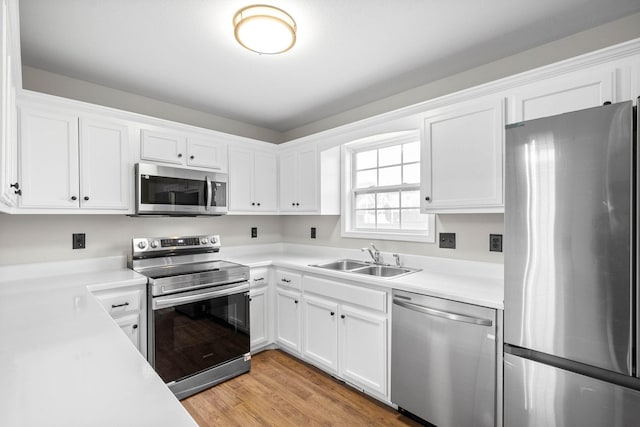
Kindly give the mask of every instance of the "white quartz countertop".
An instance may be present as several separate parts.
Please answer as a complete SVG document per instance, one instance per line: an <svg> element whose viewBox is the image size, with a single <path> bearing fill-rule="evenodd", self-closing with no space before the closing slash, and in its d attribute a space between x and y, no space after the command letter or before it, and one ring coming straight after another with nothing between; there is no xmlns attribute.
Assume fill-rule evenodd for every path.
<svg viewBox="0 0 640 427"><path fill-rule="evenodd" d="M422 269L418 272L394 278L383 278L359 274L323 269L312 265L326 263L340 259L353 259L368 261L368 255L357 250L334 248L310 247L306 245L284 244L286 245L275 245L269 250L255 250L251 253L246 253L248 249L233 248L221 254L224 259L253 267L270 266L293 269L309 274L328 276L327 277L391 289L396 289L419 293L497 309L503 309L504 291L503 265L482 262L404 255L400 255L404 266ZM383 254L383 258L389 262L393 260L390 254Z"/></svg>
<svg viewBox="0 0 640 427"><path fill-rule="evenodd" d="M197 425L168 388L88 289L132 285L146 283L146 278L123 267L93 270L89 267L77 269L71 274L63 273L54 267L36 274L39 267L21 266L24 274L14 267L0 267L0 335L2 342L0 349L0 426L106 426L193 426Z"/></svg>

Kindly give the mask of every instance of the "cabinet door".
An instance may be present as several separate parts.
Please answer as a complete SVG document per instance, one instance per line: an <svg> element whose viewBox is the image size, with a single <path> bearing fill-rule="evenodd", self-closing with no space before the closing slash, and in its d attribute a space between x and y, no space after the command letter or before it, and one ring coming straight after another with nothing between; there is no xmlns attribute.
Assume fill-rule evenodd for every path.
<svg viewBox="0 0 640 427"><path fill-rule="evenodd" d="M102 120L88 119L83 118L80 122L80 191L81 207L99 209L129 209L129 190L132 172L129 157L129 130L126 126Z"/></svg>
<svg viewBox="0 0 640 427"><path fill-rule="evenodd" d="M187 142L187 165L215 170L221 172L226 172L227 154L226 144L222 142L214 141L202 138L188 137Z"/></svg>
<svg viewBox="0 0 640 427"><path fill-rule="evenodd" d="M382 396L387 396L387 321L386 317L342 305L340 317L340 368L342 377L346 380L363 387Z"/></svg>
<svg viewBox="0 0 640 427"><path fill-rule="evenodd" d="M510 103L512 107L509 122L517 122L555 115L578 110L602 105L605 101L616 102L615 91L615 70L608 66L602 66L591 69L583 70L522 86L515 89Z"/></svg>
<svg viewBox="0 0 640 427"><path fill-rule="evenodd" d="M185 138L180 136L167 133L157 132L144 129L141 132L141 145L140 158L143 160L181 165L185 165Z"/></svg>
<svg viewBox="0 0 640 427"><path fill-rule="evenodd" d="M117 318L116 317L115 321L139 351L140 351L140 314L134 314L123 317Z"/></svg>
<svg viewBox="0 0 640 427"><path fill-rule="evenodd" d="M424 121L422 150L421 148L422 174L421 188L422 192L421 207L424 212L445 212L449 210L456 210L492 208L503 208L503 152L504 130L504 101L499 99L457 105L443 110L440 114L426 117Z"/></svg>
<svg viewBox="0 0 640 427"><path fill-rule="evenodd" d="M250 290L250 319L251 341L251 350L254 351L268 343L267 326L268 328L267 311L267 288L265 287Z"/></svg>
<svg viewBox="0 0 640 427"><path fill-rule="evenodd" d="M317 171L318 169L316 148L314 146L300 151L298 155L298 200L299 206L297 205L298 210L303 211L315 211L317 208L317 196L318 180Z"/></svg>
<svg viewBox="0 0 640 427"><path fill-rule="evenodd" d="M78 128L78 120L76 116L44 110L24 107L20 111L20 182L22 190L20 201L20 207L57 208L79 208Z"/></svg>
<svg viewBox="0 0 640 427"><path fill-rule="evenodd" d="M251 151L238 149L229 149L229 181L228 185L229 205L229 211L253 211L252 205L253 201L253 154Z"/></svg>
<svg viewBox="0 0 640 427"><path fill-rule="evenodd" d="M254 199L256 210L275 212L277 209L277 198L278 194L277 181L277 157L275 153L263 152L257 151L254 155L254 175L253 179L254 191Z"/></svg>
<svg viewBox="0 0 640 427"><path fill-rule="evenodd" d="M281 153L279 160L279 186L280 190L279 199L279 206L281 211L297 211L296 203L300 203L298 196L298 171L297 152L293 151Z"/></svg>
<svg viewBox="0 0 640 427"><path fill-rule="evenodd" d="M305 295L303 301L304 330L303 331L304 343L303 350L304 356L319 365L334 373L338 372L338 304L330 301Z"/></svg>
<svg viewBox="0 0 640 427"><path fill-rule="evenodd" d="M6 0L2 0L1 14L0 19L1 24L0 37L0 110L0 202L7 206L16 206L17 196L15 185L18 181L17 176L17 145L15 116L16 118L15 93L13 83L11 50L9 46L10 42L8 9Z"/></svg>
<svg viewBox="0 0 640 427"><path fill-rule="evenodd" d="M298 354L300 351L300 323L301 319L300 310L300 293L286 290L276 287L276 339L279 344Z"/></svg>

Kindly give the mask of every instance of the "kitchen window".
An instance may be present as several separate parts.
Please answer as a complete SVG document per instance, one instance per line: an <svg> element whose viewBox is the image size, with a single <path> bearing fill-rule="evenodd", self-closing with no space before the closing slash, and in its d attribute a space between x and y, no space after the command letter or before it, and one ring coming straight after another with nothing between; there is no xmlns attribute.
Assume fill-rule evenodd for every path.
<svg viewBox="0 0 640 427"><path fill-rule="evenodd" d="M420 140L418 131L405 131L388 134L384 134L347 144L344 148L345 184L344 189L343 236L378 239L434 242L434 215L420 213Z"/></svg>

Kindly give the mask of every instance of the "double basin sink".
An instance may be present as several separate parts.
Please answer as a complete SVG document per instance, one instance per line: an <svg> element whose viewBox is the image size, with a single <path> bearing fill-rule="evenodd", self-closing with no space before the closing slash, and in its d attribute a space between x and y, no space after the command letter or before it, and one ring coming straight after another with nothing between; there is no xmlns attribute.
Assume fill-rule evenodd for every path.
<svg viewBox="0 0 640 427"><path fill-rule="evenodd" d="M386 278L393 278L420 271L420 269L387 265L375 264L362 261L347 259L343 259L323 264L314 264L310 266L331 270Z"/></svg>

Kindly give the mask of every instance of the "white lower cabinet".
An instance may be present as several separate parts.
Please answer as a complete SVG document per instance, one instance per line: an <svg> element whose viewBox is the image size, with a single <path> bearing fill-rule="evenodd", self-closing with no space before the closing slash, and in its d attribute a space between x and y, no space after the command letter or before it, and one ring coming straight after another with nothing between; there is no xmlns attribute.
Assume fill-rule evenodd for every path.
<svg viewBox="0 0 640 427"><path fill-rule="evenodd" d="M111 316L139 351L146 357L147 353L146 344L146 284L136 285L91 291L98 301Z"/></svg>
<svg viewBox="0 0 640 427"><path fill-rule="evenodd" d="M277 285L276 290L276 342L282 347L294 353L300 353L301 349L300 341L301 323L301 311L300 307L301 293L297 290L285 289Z"/></svg>
<svg viewBox="0 0 640 427"><path fill-rule="evenodd" d="M388 373L388 331L387 296L386 292L304 275L303 282L304 295L303 300L303 357L309 362L338 376L347 382L372 394L386 399L388 395L387 377Z"/></svg>
<svg viewBox="0 0 640 427"><path fill-rule="evenodd" d="M270 343L269 335L268 288L268 269L263 268L252 269L250 275L250 327L251 333L250 344L252 352L258 351Z"/></svg>

